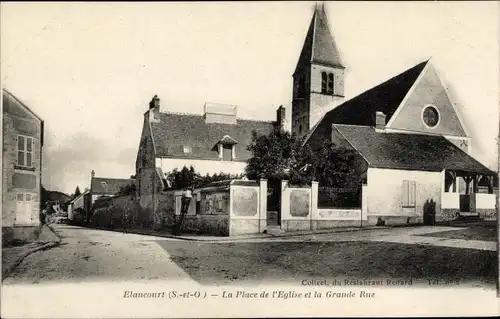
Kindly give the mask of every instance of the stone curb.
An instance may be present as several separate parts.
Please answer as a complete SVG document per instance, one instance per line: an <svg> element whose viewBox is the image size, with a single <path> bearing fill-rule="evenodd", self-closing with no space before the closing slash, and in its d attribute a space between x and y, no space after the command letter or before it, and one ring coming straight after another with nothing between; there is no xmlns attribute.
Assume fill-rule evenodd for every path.
<svg viewBox="0 0 500 319"><path fill-rule="evenodd" d="M51 241L27 251L27 252L22 255L9 267L3 271L2 277L2 281L10 275L16 267L20 265L23 260L30 255L36 252L53 248L57 246L61 243L62 239L52 227L46 224L45 226L47 226L50 230L58 239L57 241Z"/></svg>
<svg viewBox="0 0 500 319"><path fill-rule="evenodd" d="M306 236L320 234L324 234L348 232L377 229L385 229L392 228L389 226L365 226L367 227L347 228L328 229L317 231L300 233L294 232L290 232L278 234L267 234L251 235L239 237L217 237L209 238L208 236L204 239L185 236L177 236L169 234L151 232L136 230L130 230L126 233L140 235L161 237L175 239L184 241L203 242L229 242L242 241L250 239L268 239L288 237L293 237ZM85 228L119 232L123 232L120 230L101 227L87 227Z"/></svg>

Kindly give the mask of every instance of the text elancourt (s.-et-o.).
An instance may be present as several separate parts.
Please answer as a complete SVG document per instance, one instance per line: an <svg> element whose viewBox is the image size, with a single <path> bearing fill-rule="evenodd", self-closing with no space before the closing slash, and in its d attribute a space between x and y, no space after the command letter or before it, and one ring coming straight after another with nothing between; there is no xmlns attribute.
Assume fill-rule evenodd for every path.
<svg viewBox="0 0 500 319"><path fill-rule="evenodd" d="M327 298L332 299L375 298L375 293L365 289L342 291L329 290L325 291L302 291L299 289L275 289L255 291L249 290L229 290L223 289L219 292L210 292L198 290L188 291L177 290L156 292L137 292L128 290L123 293L123 298L143 299L161 299L165 298L172 299L205 299L209 298L234 299L298 299Z"/></svg>

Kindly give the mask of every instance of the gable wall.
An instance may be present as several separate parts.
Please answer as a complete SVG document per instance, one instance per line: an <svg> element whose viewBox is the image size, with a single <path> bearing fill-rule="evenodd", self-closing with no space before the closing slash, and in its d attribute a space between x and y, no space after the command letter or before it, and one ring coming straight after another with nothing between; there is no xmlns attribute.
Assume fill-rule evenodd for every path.
<svg viewBox="0 0 500 319"><path fill-rule="evenodd" d="M397 111L389 123L388 127L398 129L437 134L456 136L466 136L465 132L446 92L435 70L432 65L428 64L420 80L418 80L410 94ZM422 120L422 113L426 105L430 104L435 106L439 112L440 116L438 125L432 128L427 127Z"/></svg>
<svg viewBox="0 0 500 319"><path fill-rule="evenodd" d="M31 214L31 221L27 223L23 221L22 226L33 226L39 224L40 197L41 187L42 125L41 121L37 118L23 106L3 92L3 137L2 154L3 158L2 169L2 219L3 227L7 227L15 225L22 225L18 219L16 222L17 204L17 193L28 194L36 198L29 202ZM33 137L33 155L32 159L33 165L33 169L28 169L17 167L17 134Z"/></svg>

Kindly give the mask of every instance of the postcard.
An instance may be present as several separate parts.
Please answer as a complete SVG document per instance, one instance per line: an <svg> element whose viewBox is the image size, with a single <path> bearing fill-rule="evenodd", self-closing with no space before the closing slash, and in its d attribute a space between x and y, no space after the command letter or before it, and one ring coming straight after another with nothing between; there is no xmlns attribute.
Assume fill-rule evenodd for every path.
<svg viewBox="0 0 500 319"><path fill-rule="evenodd" d="M497 2L76 2L1 3L2 169L2 258L1 318L133 318L436 316L499 316L498 284L499 130L499 7Z"/></svg>

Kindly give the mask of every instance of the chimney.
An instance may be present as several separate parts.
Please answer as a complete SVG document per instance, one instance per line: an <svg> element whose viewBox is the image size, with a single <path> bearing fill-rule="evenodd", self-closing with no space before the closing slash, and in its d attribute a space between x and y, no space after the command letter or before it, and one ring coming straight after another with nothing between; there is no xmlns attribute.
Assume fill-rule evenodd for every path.
<svg viewBox="0 0 500 319"><path fill-rule="evenodd" d="M237 106L233 105L229 105L217 103L212 103L206 102L204 106L204 114L205 122L208 123L234 124L237 124Z"/></svg>
<svg viewBox="0 0 500 319"><path fill-rule="evenodd" d="M91 178L94 178L95 176L95 172L93 169L91 172Z"/></svg>
<svg viewBox="0 0 500 319"><path fill-rule="evenodd" d="M154 96L150 102L149 103L149 118L151 122L155 120L159 120L160 106L160 98L156 95L154 95Z"/></svg>
<svg viewBox="0 0 500 319"><path fill-rule="evenodd" d="M382 112L377 111L376 114L376 129L380 130L384 130L385 129L386 121L386 115Z"/></svg>
<svg viewBox="0 0 500 319"><path fill-rule="evenodd" d="M276 113L277 111L276 119L277 125L281 131L285 131L286 115L286 110L282 105L277 109Z"/></svg>

